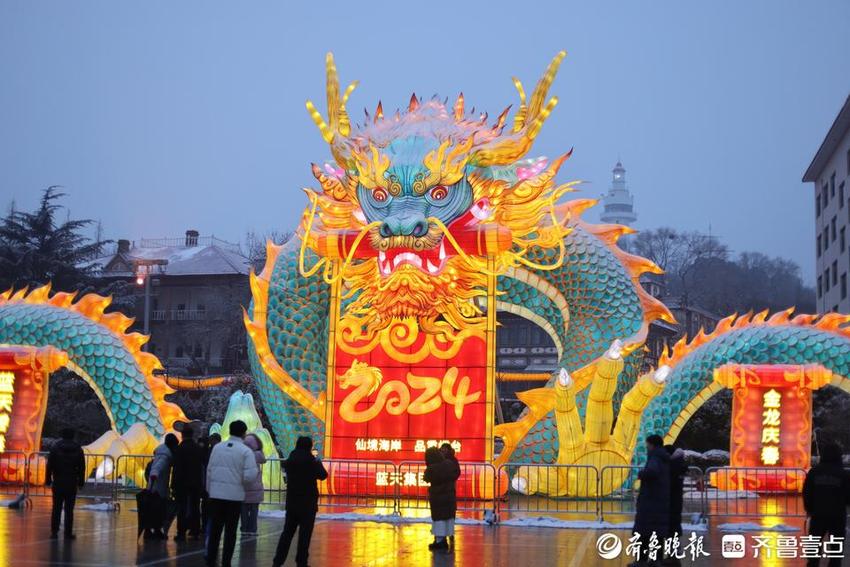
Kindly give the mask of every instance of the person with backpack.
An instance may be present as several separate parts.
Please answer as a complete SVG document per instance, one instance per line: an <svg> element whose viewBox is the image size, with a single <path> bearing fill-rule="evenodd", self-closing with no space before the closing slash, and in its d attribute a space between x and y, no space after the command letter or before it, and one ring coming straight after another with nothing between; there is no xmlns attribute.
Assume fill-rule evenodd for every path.
<svg viewBox="0 0 850 567"><path fill-rule="evenodd" d="M76 495L78 488L84 487L86 475L85 457L81 446L75 440L75 431L70 428L64 428L61 433L61 439L51 447L47 460L45 485L52 487L51 539L57 539L61 516L64 509L64 539L73 541L76 537L73 531L73 519Z"/></svg>

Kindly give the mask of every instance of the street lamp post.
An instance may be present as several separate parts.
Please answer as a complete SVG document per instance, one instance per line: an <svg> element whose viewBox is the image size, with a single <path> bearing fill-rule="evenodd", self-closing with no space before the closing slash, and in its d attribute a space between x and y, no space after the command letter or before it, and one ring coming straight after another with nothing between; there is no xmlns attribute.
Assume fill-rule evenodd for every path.
<svg viewBox="0 0 850 567"><path fill-rule="evenodd" d="M144 285L144 306L143 329L144 334L150 336L150 306L151 284L151 275L155 271L159 274L163 274L168 263L167 259L134 259L137 286L138 285ZM141 347L145 351L149 350L147 343Z"/></svg>

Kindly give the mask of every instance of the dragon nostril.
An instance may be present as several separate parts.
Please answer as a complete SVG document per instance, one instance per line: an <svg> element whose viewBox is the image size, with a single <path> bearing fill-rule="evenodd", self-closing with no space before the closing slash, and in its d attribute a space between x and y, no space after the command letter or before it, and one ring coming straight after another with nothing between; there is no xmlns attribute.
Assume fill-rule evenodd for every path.
<svg viewBox="0 0 850 567"><path fill-rule="evenodd" d="M428 229L428 225L426 221L422 220L416 223L413 229L413 236L418 237L422 237L427 233Z"/></svg>
<svg viewBox="0 0 850 567"><path fill-rule="evenodd" d="M388 224L389 223L383 222L379 227L379 234L383 237L388 239L391 235L392 237L392 232Z"/></svg>

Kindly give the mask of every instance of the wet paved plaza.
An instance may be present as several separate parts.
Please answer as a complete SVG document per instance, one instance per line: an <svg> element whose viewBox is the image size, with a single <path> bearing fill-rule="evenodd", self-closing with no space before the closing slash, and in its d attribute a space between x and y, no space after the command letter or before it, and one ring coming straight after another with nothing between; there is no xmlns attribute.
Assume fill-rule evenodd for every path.
<svg viewBox="0 0 850 567"><path fill-rule="evenodd" d="M321 519L317 521L311 549L311 566L474 566L483 565L527 567L552 566L606 566L627 565L628 559L602 560L596 550L596 539L607 530L475 525L458 525L456 548L453 553L430 553L426 547L431 538L428 523L386 523ZM114 566L136 565L151 566L204 566L202 546L196 542L144 542L136 540L136 515L129 503L119 512L79 509L75 517L77 540L69 543L49 539L49 500L36 497L32 509L22 511L0 508L0 567L39 565ZM282 523L279 518L260 518L260 537L239 542L233 564L270 566ZM712 555L695 563L684 560L683 565L804 565L801 559L757 559L723 560L720 556L721 534L714 529L705 534L705 549ZM785 524L801 528L803 521L783 519ZM629 535L626 530L615 530L622 539ZM292 555L286 565L295 565Z"/></svg>

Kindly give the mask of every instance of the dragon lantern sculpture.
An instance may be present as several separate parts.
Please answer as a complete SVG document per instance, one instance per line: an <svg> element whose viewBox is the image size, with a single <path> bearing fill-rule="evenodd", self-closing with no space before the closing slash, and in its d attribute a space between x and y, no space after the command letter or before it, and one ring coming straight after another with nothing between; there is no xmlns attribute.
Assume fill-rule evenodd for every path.
<svg viewBox="0 0 850 567"><path fill-rule="evenodd" d="M340 393L359 391L364 408L384 394L388 359L409 365L408 386L427 356L451 361L463 342L479 336L488 345L481 355L492 370L496 343L486 340L495 327L495 311L513 312L543 327L557 346L560 368L544 387L519 394L527 409L518 421L494 425L490 432L505 443L500 456L484 451L491 462L627 465L643 456L635 440L653 431L674 439L684 422L710 394L712 369L727 362L821 363L835 372L834 384L844 387L850 345L841 326L848 318L789 316L732 318L721 325L716 335L678 344L659 369L639 376L649 324L656 319L673 322L671 312L639 286L640 274L661 270L648 260L628 254L615 245L628 227L587 224L580 216L595 201L582 199L560 202L576 183L557 184L555 178L570 153L551 160L526 157L558 99L548 95L565 52L554 58L529 97L519 79L514 79L520 105L511 119L507 108L491 123L485 113L468 112L462 93L454 102L412 96L406 110L386 116L381 102L362 124L352 123L347 107L356 82L341 90L333 55L327 55L327 107L325 116L309 101L306 108L330 148L333 161L311 166L321 191L306 190L309 201L296 238L281 246L269 244L265 270L252 276L253 302L245 315L255 376L279 444L291 445L296 435L309 433L329 444L333 433L328 431ZM523 491L567 495L607 494L625 481L625 472L599 484L519 467L512 484ZM382 411L414 408L407 392L400 388ZM839 358L822 355L827 346L841 349ZM380 362L371 366L365 359L380 348ZM349 365L338 363L342 355L360 356Z"/></svg>
<svg viewBox="0 0 850 567"><path fill-rule="evenodd" d="M332 161L311 166L321 190L306 190L308 201L296 237L280 246L269 243L265 268L250 277L253 299L244 316L253 371L278 447L292 447L298 435L311 434L325 455L337 461L348 459L419 460L426 447L444 440L461 449L460 459L499 465L513 462L511 484L522 492L580 496L610 493L628 479L627 470L591 483L581 470L641 462L643 449L637 440L653 432L674 440L689 417L718 389L711 372L726 364L820 365L833 384L850 392L850 335L847 315L752 314L724 319L713 333L683 340L661 359L659 368L640 375L649 325L657 319L673 322L670 312L639 285L640 274L661 272L651 261L624 252L616 244L628 227L590 224L580 218L593 199L561 200L577 184L554 181L569 152L553 160L526 157L558 100L548 94L565 53L555 56L529 97L518 79L514 79L520 102L511 119L507 108L491 123L486 113L468 112L462 93L453 103L412 96L406 110L385 116L381 102L362 124L353 123L346 108L356 82L341 90L333 56L327 55L327 106L324 117L310 101L306 108L330 148ZM102 441L116 453L129 451L127 443L148 445L184 415L163 397L172 390L153 373L159 361L139 349L147 337L124 333L132 321L118 314L103 314L109 299L91 295L79 299L44 289L0 295L0 345L54 346L67 355L67 365L90 382L104 404L116 431ZM514 313L541 326L557 347L559 369L543 387L518 394L527 407L517 422L494 424L497 311ZM504 487L501 479L482 489L481 478L469 478L458 494L490 496ZM367 490L361 485L337 485L329 490ZM542 462L592 467L534 467ZM403 482L419 487L416 475L404 475ZM503 451L495 455L494 437L503 440Z"/></svg>

